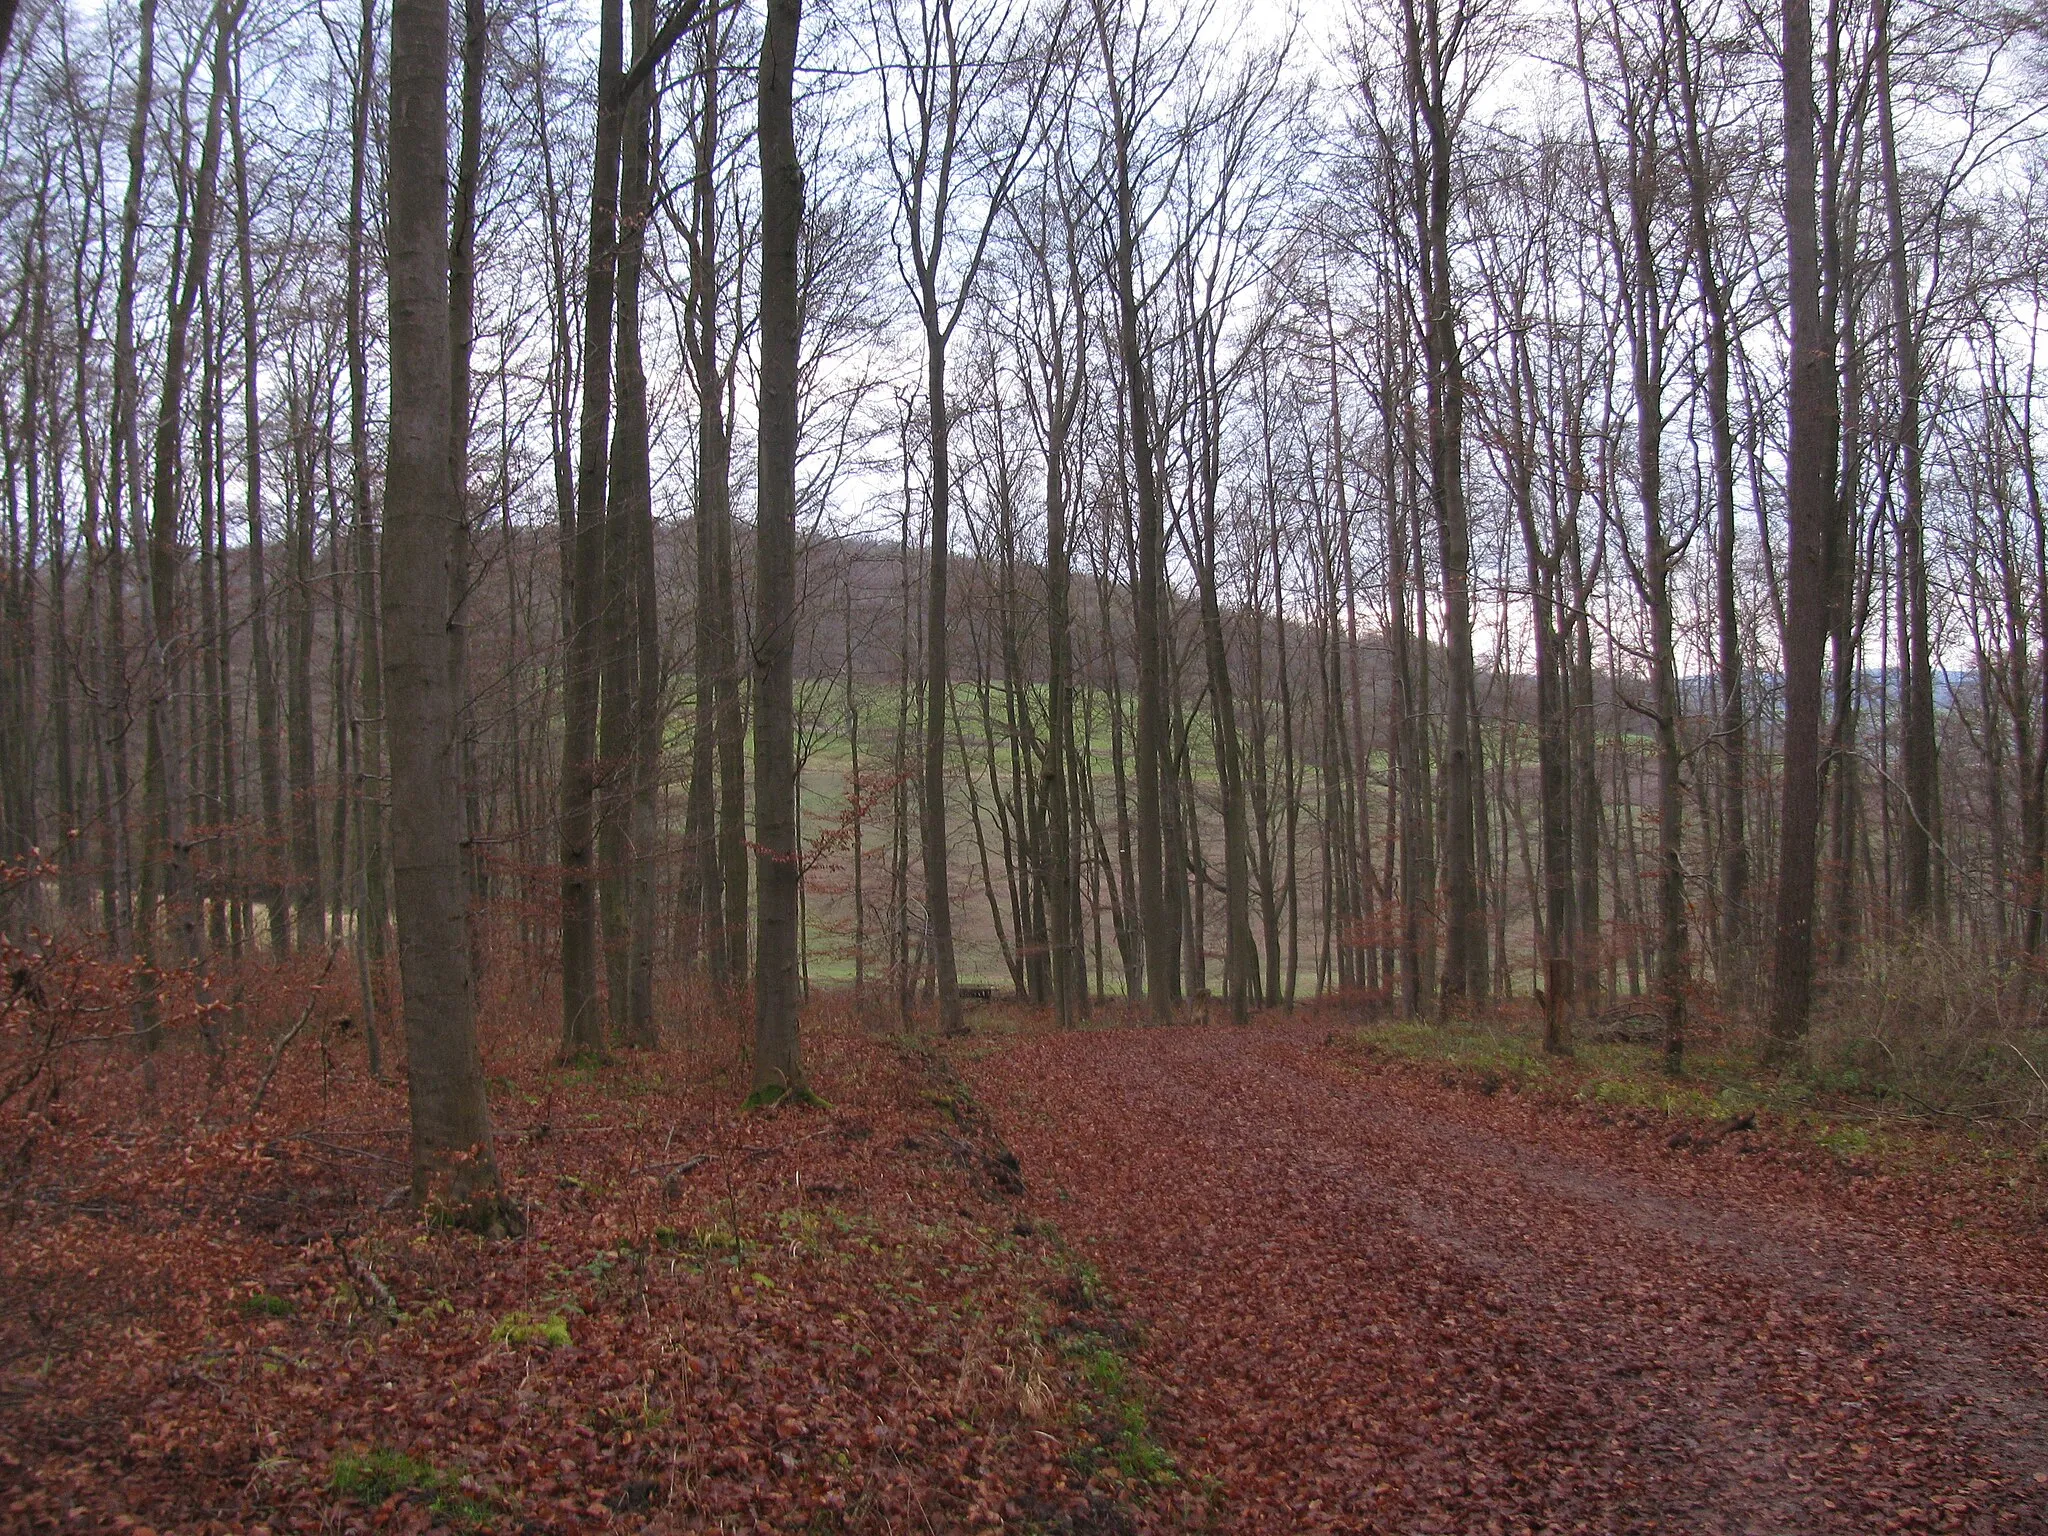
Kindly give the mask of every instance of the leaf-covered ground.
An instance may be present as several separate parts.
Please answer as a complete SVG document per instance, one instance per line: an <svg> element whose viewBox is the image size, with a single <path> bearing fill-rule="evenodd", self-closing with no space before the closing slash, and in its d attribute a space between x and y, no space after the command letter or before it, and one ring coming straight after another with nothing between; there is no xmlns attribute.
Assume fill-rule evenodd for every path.
<svg viewBox="0 0 2048 1536"><path fill-rule="evenodd" d="M403 1205L404 1090L367 1076L346 990L315 958L202 999L167 992L168 1043L145 1060L124 1032L132 978L86 961L48 967L0 1013L0 1530L1019 1532L1613 1532L2048 1531L2048 1266L2038 1199L1948 1161L1874 1160L1772 1121L1739 1132L1384 1053L1318 1023L1051 1033L1040 1016L986 1009L954 1068L829 999L806 1019L815 1079L829 1107L740 1114L742 1030L733 1010L683 1004L673 1049L570 1070L554 1064L544 999L501 977L486 1033L502 1164L531 1230L505 1243L424 1227Z"/></svg>
<svg viewBox="0 0 2048 1536"><path fill-rule="evenodd" d="M84 969L48 979L47 1002L8 1015L8 1043L38 1074L7 1106L0 1225L0 1530L363 1531L983 1531L1028 1523L1045 1532L1122 1529L1121 1504L1146 1490L1152 1446L1127 1434L1120 1357L1068 1304L1089 1302L1058 1239L1022 1213L1000 1141L946 1069L825 1006L808 1019L813 1074L830 1107L741 1115L738 1028L712 1012L685 1021L684 1047L573 1071L553 1066L546 1028L487 1021L500 1158L530 1231L502 1243L424 1227L403 1203L404 1092L363 1072L360 1033L329 1013L314 972L274 978L275 997L242 1025L216 1014L218 1054L204 1050L191 1015L147 1063L118 1032L61 1036L36 1018L125 1018L117 976L90 1005ZM321 1004L288 1050L259 1116L247 1116L275 1040L309 994Z"/></svg>
<svg viewBox="0 0 2048 1536"><path fill-rule="evenodd" d="M2048 1254L2037 1218L1973 1180L1860 1167L1789 1131L1676 1133L1660 1117L1476 1091L1419 1068L1374 1059L1309 1026L1112 1031L1030 1036L977 1061L968 1074L1024 1162L1035 1206L1092 1257L1137 1324L1156 1425L1190 1482L1213 1487L1220 1527L1245 1532L2048 1532Z"/></svg>

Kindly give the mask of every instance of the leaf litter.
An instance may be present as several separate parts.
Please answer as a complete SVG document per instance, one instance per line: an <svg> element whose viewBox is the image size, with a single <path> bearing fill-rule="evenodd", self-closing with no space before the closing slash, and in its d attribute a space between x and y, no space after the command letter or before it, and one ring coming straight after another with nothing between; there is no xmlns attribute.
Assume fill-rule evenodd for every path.
<svg viewBox="0 0 2048 1536"><path fill-rule="evenodd" d="M347 1020L329 1017L293 1043L253 1120L245 1112L314 979L288 971L239 1004L269 1030L171 1008L168 1045L146 1062L120 1040L72 1052L5 1108L10 1165L0 1237L0 1530L195 1531L986 1531L1031 1524L1046 1532L1129 1529L1123 1506L1147 1491L1124 1478L1092 1426L1114 1406L1057 1340L1070 1262L1056 1235L1022 1218L1017 1164L961 1087L844 1005L824 1001L807 1014L807 1046L827 1107L742 1114L737 1011L705 1004L684 1020L685 1045L571 1070L555 1065L542 1004L486 1033L501 1167L529 1225L523 1240L494 1242L424 1226L406 1206L403 1087L369 1079ZM44 1026L5 1044L43 1050Z"/></svg>
<svg viewBox="0 0 2048 1536"><path fill-rule="evenodd" d="M1670 1136L1659 1119L1579 1111L1510 1091L1475 1093L1416 1068L1362 1059L1306 1021L1248 1029L1131 1029L1031 1036L977 1062L968 1074L1032 1173L1032 1199L1130 1302L1160 1434L1190 1481L1212 1485L1215 1526L1242 1533L2048 1531L2048 1309L2041 1225L1967 1179L1857 1169L1787 1135ZM1186 1512L1142 1511L1142 1529L1174 1529Z"/></svg>

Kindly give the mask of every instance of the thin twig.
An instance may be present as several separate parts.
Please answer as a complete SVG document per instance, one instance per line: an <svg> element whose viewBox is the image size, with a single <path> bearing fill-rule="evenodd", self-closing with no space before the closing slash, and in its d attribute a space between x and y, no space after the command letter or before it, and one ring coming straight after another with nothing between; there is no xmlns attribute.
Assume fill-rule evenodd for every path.
<svg viewBox="0 0 2048 1536"><path fill-rule="evenodd" d="M2009 1040L2004 1043L2018 1055L2029 1071L2041 1085L2044 1089L2048 1089L2048 1078L2044 1078L2041 1072L2019 1047L2016 1043Z"/></svg>
<svg viewBox="0 0 2048 1536"><path fill-rule="evenodd" d="M671 1174L687 1172L710 1161L711 1153L700 1153L677 1161L652 1165L642 1168L641 1172L648 1175Z"/></svg>
<svg viewBox="0 0 2048 1536"><path fill-rule="evenodd" d="M396 1318L401 1311L392 1293L377 1275L368 1262L351 1253L342 1234L336 1232L332 1238L346 1273L352 1278L360 1278L375 1295L389 1317Z"/></svg>
<svg viewBox="0 0 2048 1536"><path fill-rule="evenodd" d="M304 1008L295 1023L274 1048L270 1060L260 1081L249 1110L249 1118L253 1119L259 1113L286 1050L307 1024L338 954L338 944L329 946L326 963L307 1000Z"/></svg>
<svg viewBox="0 0 2048 1536"><path fill-rule="evenodd" d="M326 1141L300 1132L283 1138L287 1140L299 1142L334 1153L365 1158L400 1167L407 1166L405 1160L365 1148L351 1147Z"/></svg>

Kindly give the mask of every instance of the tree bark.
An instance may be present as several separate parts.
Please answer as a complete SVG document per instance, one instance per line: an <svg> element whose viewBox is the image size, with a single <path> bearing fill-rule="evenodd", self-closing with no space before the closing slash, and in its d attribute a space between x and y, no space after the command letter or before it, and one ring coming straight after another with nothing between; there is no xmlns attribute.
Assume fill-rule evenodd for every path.
<svg viewBox="0 0 2048 1536"><path fill-rule="evenodd" d="M213 10L214 59L200 163L194 180L184 270L174 275L165 351L161 399L154 437L146 589L148 593L148 692L145 721L145 790L152 844L144 861L143 902L137 921L151 965L156 962L153 874L168 912L173 964L190 964L200 953L200 921L187 828L184 743L180 740L173 697L174 679L182 662L182 623L177 597L182 558L180 543L184 393L187 384L189 329L211 261L218 164L235 27L241 6L222 2ZM152 1048L160 1041L160 1023L149 1005L142 1037Z"/></svg>
<svg viewBox="0 0 2048 1536"><path fill-rule="evenodd" d="M758 133L761 174L760 383L757 478L755 685L755 809L758 912L752 1100L767 1102L806 1094L798 1029L799 852L796 842L796 774L793 692L795 617L796 460L798 451L801 326L799 263L805 188L793 121L793 81L801 18L801 0L768 0L758 83Z"/></svg>
<svg viewBox="0 0 2048 1536"><path fill-rule="evenodd" d="M1839 411L1835 387L1833 339L1823 324L1816 176L1812 18L1807 0L1786 0L1783 13L1782 72L1785 151L1785 216L1791 325L1785 498L1790 537L1785 588L1785 701L1778 889L1776 901L1769 1058L1787 1062L1802 1049L1812 1001L1815 886L1821 808L1819 750L1823 656L1829 628L1829 544Z"/></svg>
<svg viewBox="0 0 2048 1536"><path fill-rule="evenodd" d="M611 1024L616 1038L642 1049L659 1043L652 1007L652 887L654 779L659 767L658 640L651 593L653 546L647 386L641 347L640 292L646 229L651 213L651 171L654 88L652 74L627 103L622 163L618 283L617 404L608 498L606 656L601 744L605 765L605 923ZM631 0L635 56L650 47L654 29L652 0Z"/></svg>
<svg viewBox="0 0 2048 1536"><path fill-rule="evenodd" d="M1137 268L1139 231L1133 152L1136 106L1121 75L1105 4L1096 0L1095 21L1111 108L1111 263L1117 303L1116 329L1128 419L1128 455L1137 505L1135 579L1132 601L1137 657L1135 859L1147 1002L1154 1023L1170 1022L1176 986L1177 925L1166 887L1181 871L1166 868L1162 800L1170 792L1165 691L1168 679L1162 606L1165 583L1163 499L1157 481L1149 364L1143 345Z"/></svg>
<svg viewBox="0 0 2048 1536"><path fill-rule="evenodd" d="M278 736L278 705L271 644L272 618L269 610L262 489L262 417L259 390L260 325L254 263L247 155L240 115L241 83L239 54L228 118L236 191L236 224L243 348L244 484L246 504L250 653L255 701L258 769L263 841L258 860L258 888L266 907L268 944L275 955L289 949L289 904L278 871L286 836L283 808L283 773Z"/></svg>
<svg viewBox="0 0 2048 1536"><path fill-rule="evenodd" d="M603 1017L598 1006L599 955L594 856L595 811L601 768L597 756L606 492L617 249L617 206L623 115L619 93L623 72L623 0L603 0L601 8L596 119L586 274L579 451L568 597L568 654L565 668L561 830L562 1055L600 1055L604 1047Z"/></svg>
<svg viewBox="0 0 2048 1536"><path fill-rule="evenodd" d="M516 1229L519 1217L501 1198L474 1015L456 756L457 703L450 674L449 626L455 610L448 566L452 525L459 516L450 447L450 323L447 245L449 24L447 0L395 0L392 21L390 131L408 152L393 156L387 181L391 400L384 531L386 566L381 596L386 698L391 720L394 888L409 1075L414 1200L489 1233Z"/></svg>
<svg viewBox="0 0 2048 1536"><path fill-rule="evenodd" d="M375 0L364 0L358 33L345 292L349 387L350 479L353 517L352 535L359 667L356 779L359 853L357 939L363 969L361 1005L373 1055L378 1051L374 983L385 952L384 715L381 644L378 621L378 540L370 504L368 326L364 247L371 94L373 90L377 13Z"/></svg>
<svg viewBox="0 0 2048 1536"><path fill-rule="evenodd" d="M1899 515L1899 578L1903 591L1902 775L1905 813L1900 831L1904 884L1903 913L1909 924L1924 925L1935 910L1934 845L1939 814L1934 693L1929 625L1929 596L1925 546L1924 449L1921 416L1922 386L1916 307L1907 242L1892 101L1891 0L1881 0L1875 8L1874 64L1895 362L1899 400L1896 433L1902 500Z"/></svg>
<svg viewBox="0 0 2048 1536"><path fill-rule="evenodd" d="M1457 127L1448 78L1462 26L1445 33L1438 0L1408 0L1406 12L1408 90L1425 138L1414 195L1424 310L1423 346L1427 372L1430 485L1439 543L1449 686L1446 717L1444 873L1448 908L1441 1005L1444 1012L1485 998L1488 983L1487 938L1479 872L1483 777L1474 739L1475 703L1470 530L1462 470L1465 387L1450 250L1453 205L1453 137Z"/></svg>

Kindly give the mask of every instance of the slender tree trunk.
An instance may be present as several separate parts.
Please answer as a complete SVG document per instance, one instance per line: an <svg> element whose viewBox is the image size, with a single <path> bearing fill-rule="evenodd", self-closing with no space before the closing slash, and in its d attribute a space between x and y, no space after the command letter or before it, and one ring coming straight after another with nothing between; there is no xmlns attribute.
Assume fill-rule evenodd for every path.
<svg viewBox="0 0 2048 1536"><path fill-rule="evenodd" d="M131 785L129 732L133 724L126 636L127 600L122 542L124 521L140 574L139 591L148 594L147 539L144 524L135 325L144 174L154 83L154 47L157 0L139 0L139 66L127 144L128 177L121 226L114 355L112 455L115 467L109 498L110 553L107 649L111 688L113 805L118 823L114 847L131 871L137 861L127 822ZM153 873L154 849L140 849L141 878L121 878L117 920L109 925L118 940L123 919L131 928L138 955L147 965L154 950ZM137 1023L145 1030L153 1026L147 997Z"/></svg>
<svg viewBox="0 0 2048 1536"><path fill-rule="evenodd" d="M1893 114L1891 80L1891 2L1880 0L1874 14L1876 37L1873 49L1895 363L1899 400L1896 433L1902 500L1899 511L1904 665L1901 755L1905 813L1900 831L1904 884L1904 914L1909 924L1925 925L1935 909L1934 851L1938 809L1935 707L1930 637L1921 410L1922 385L1915 297L1909 260Z"/></svg>
<svg viewBox="0 0 2048 1536"><path fill-rule="evenodd" d="M654 781L659 768L658 641L652 594L652 499L646 378L641 347L640 294L646 227L652 212L651 173L654 85L650 78L629 100L622 158L618 304L618 408L612 457L607 560L608 603L603 745L610 850L604 854L611 1025L617 1038L642 1049L659 1043L652 1007L652 888ZM644 55L654 38L653 0L632 0L634 55Z"/></svg>
<svg viewBox="0 0 2048 1536"><path fill-rule="evenodd" d="M1737 576L1736 461L1731 400L1732 321L1712 226L1713 175L1701 126L1702 106L1684 0L1673 7L1679 33L1675 49L1689 198L1688 209L1696 282L1704 315L1705 377L1703 382L1712 453L1714 525L1713 546L1718 653L1721 836L1720 911L1721 981L1728 990L1746 968L1750 857L1746 803L1748 771L1747 726Z"/></svg>
<svg viewBox="0 0 2048 1536"><path fill-rule="evenodd" d="M1199 467L1196 568L1201 628L1208 674L1212 727L1224 837L1225 928L1223 981L1234 1024L1245 1025L1259 984L1250 915L1250 856L1242 750L1227 638L1223 622L1217 575L1219 517L1222 473L1224 400L1214 352L1216 338L1207 321L1199 323L1195 340Z"/></svg>
<svg viewBox="0 0 2048 1536"><path fill-rule="evenodd" d="M260 328L254 261L247 156L240 115L241 86L239 53L228 108L236 193L236 225L243 350L244 485L246 500L246 563L249 599L248 629L255 708L262 833L258 887L266 908L268 941L273 953L282 954L289 949L289 905L277 869L284 852L283 771L279 748L276 683L271 648L272 618L269 610L262 489L262 415L259 388Z"/></svg>
<svg viewBox="0 0 2048 1536"><path fill-rule="evenodd" d="M384 710L381 645L378 621L378 541L370 504L369 409L367 285L364 274L370 105L373 90L377 11L375 0L364 0L361 12L356 71L347 266L345 292L349 388L350 471L353 517L353 551L359 669L357 751L358 880L357 943L364 953L365 984L361 1000L367 1039L377 1040L374 984L384 958L386 917L384 806Z"/></svg>
<svg viewBox="0 0 2048 1536"><path fill-rule="evenodd" d="M1835 389L1833 340L1823 326L1816 178L1812 20L1808 0L1787 0L1783 13L1782 66L1786 179L1785 204L1791 325L1785 497L1790 536L1786 585L1783 774L1769 1056L1787 1062L1802 1048L1812 999L1814 902L1821 814L1819 747L1823 657L1829 626L1829 551L1839 410Z"/></svg>
<svg viewBox="0 0 2048 1536"><path fill-rule="evenodd" d="M449 530L449 562L452 606L449 628L449 666L457 708L455 761L458 771L464 879L473 901L481 899L483 886L476 843L478 832L476 724L469 692L469 609L472 550L470 447L478 206L484 138L483 102L487 83L489 27L488 0L462 0L458 131L449 244L450 361L450 446L455 518ZM472 923L470 937L473 967L482 967L480 935ZM381 722L375 746L382 751Z"/></svg>
<svg viewBox="0 0 2048 1536"><path fill-rule="evenodd" d="M769 1100L806 1093L799 1043L797 965L800 874L795 820L797 784L793 706L795 619L796 464L799 426L798 378L801 342L799 259L805 188L793 121L793 81L801 17L801 0L768 0L758 86L762 213L760 300L760 383L755 662L755 812L759 925L755 983L754 1097Z"/></svg>
<svg viewBox="0 0 2048 1536"><path fill-rule="evenodd" d="M926 707L923 749L922 848L928 927L935 970L940 1032L953 1035L963 1029L952 922L947 817L946 727L951 712L947 611L950 563L948 543L951 494L950 425L946 397L946 345L929 268L921 301L925 317L928 408L932 475L928 493L930 519L926 622Z"/></svg>
<svg viewBox="0 0 2048 1536"><path fill-rule="evenodd" d="M701 942L709 976L721 985L730 978L729 947L723 930L725 866L719 836L719 770L724 743L722 703L730 691L733 664L729 482L731 444L725 416L725 377L719 365L719 311L717 157L722 102L720 14L715 8L706 23L700 53L689 246L690 278L687 339L696 393L697 421L694 532L696 571L694 638L696 702L687 817L684 902L691 951Z"/></svg>
<svg viewBox="0 0 2048 1536"><path fill-rule="evenodd" d="M1409 91L1424 131L1425 147L1415 196L1424 305L1424 352L1428 373L1430 487L1438 532L1449 684L1446 718L1444 872L1448 909L1441 1006L1446 1012L1485 998L1488 978L1486 929L1479 868L1483 777L1474 739L1475 703L1470 533L1462 470L1465 385L1450 257L1455 119L1448 97L1448 51L1458 46L1445 37L1437 0L1411 0L1407 11Z"/></svg>
<svg viewBox="0 0 2048 1536"><path fill-rule="evenodd" d="M648 484L644 371L639 348L639 286L647 203L649 91L636 90L623 110L616 266L615 409L604 520L603 576L599 604L599 692L597 792L598 903L610 1034L623 1039L627 1026L631 939L628 906L628 877L635 705L637 701L637 574L631 569L640 488ZM632 51L636 56L651 40L651 18L643 29L639 4L631 5Z"/></svg>
<svg viewBox="0 0 2048 1536"><path fill-rule="evenodd" d="M1049 729L1042 770L1048 832L1047 873L1051 957L1050 978L1056 1024L1069 1028L1086 1005L1086 967L1078 933L1080 910L1070 797L1074 743L1071 623L1069 607L1071 544L1068 528L1067 479L1069 440L1078 387L1066 376L1059 316L1055 315L1053 337L1057 382L1048 380L1045 496L1047 553L1046 576Z"/></svg>
<svg viewBox="0 0 2048 1536"><path fill-rule="evenodd" d="M187 827L184 742L179 741L173 699L174 679L184 662L177 590L183 561L180 543L184 392L187 384L189 328L211 261L217 171L238 6L223 2L214 8L214 61L200 162L194 182L184 269L174 279L166 341L161 402L154 436L147 591L149 595L148 700L146 705L145 788L154 845L144 866L144 892L150 890L149 873L161 863L161 893L167 906L173 963L191 964L200 954L200 920ZM154 962L155 911L145 899L142 930L152 935L145 949ZM144 1030L144 1041L153 1048L161 1036L152 1008Z"/></svg>
<svg viewBox="0 0 2048 1536"><path fill-rule="evenodd" d="M1137 267L1138 215L1131 157L1134 105L1125 96L1110 41L1109 25L1097 4L1097 29L1111 96L1113 226L1111 256L1118 305L1117 332L1128 421L1128 454L1137 500L1136 567L1133 609L1137 656L1135 859L1147 998L1154 1022L1169 1022L1176 985L1174 911L1165 886L1181 872L1166 868L1162 800L1167 790L1168 749L1164 692L1168 681L1164 617L1164 517L1154 449L1149 368L1142 341Z"/></svg>
<svg viewBox="0 0 2048 1536"><path fill-rule="evenodd" d="M594 826L601 767L597 757L608 434L611 405L613 331L617 251L617 209L623 117L622 102L623 0L603 0L601 9L596 119L586 274L579 451L568 602L570 616L565 680L561 828L563 1056L601 1053L604 1046L603 1017L598 1005L598 940Z"/></svg>
<svg viewBox="0 0 2048 1536"><path fill-rule="evenodd" d="M1531 580L1537 701L1539 805L1543 867L1543 920L1539 943L1543 964L1544 1049L1551 1054L1567 1055L1572 1051L1571 1022L1576 989L1570 789L1568 693L1557 621L1560 554L1554 515L1547 542L1538 524L1535 501L1535 420L1541 404L1525 334L1517 331L1511 344L1517 385L1508 399L1513 443L1511 494L1521 527Z"/></svg>

